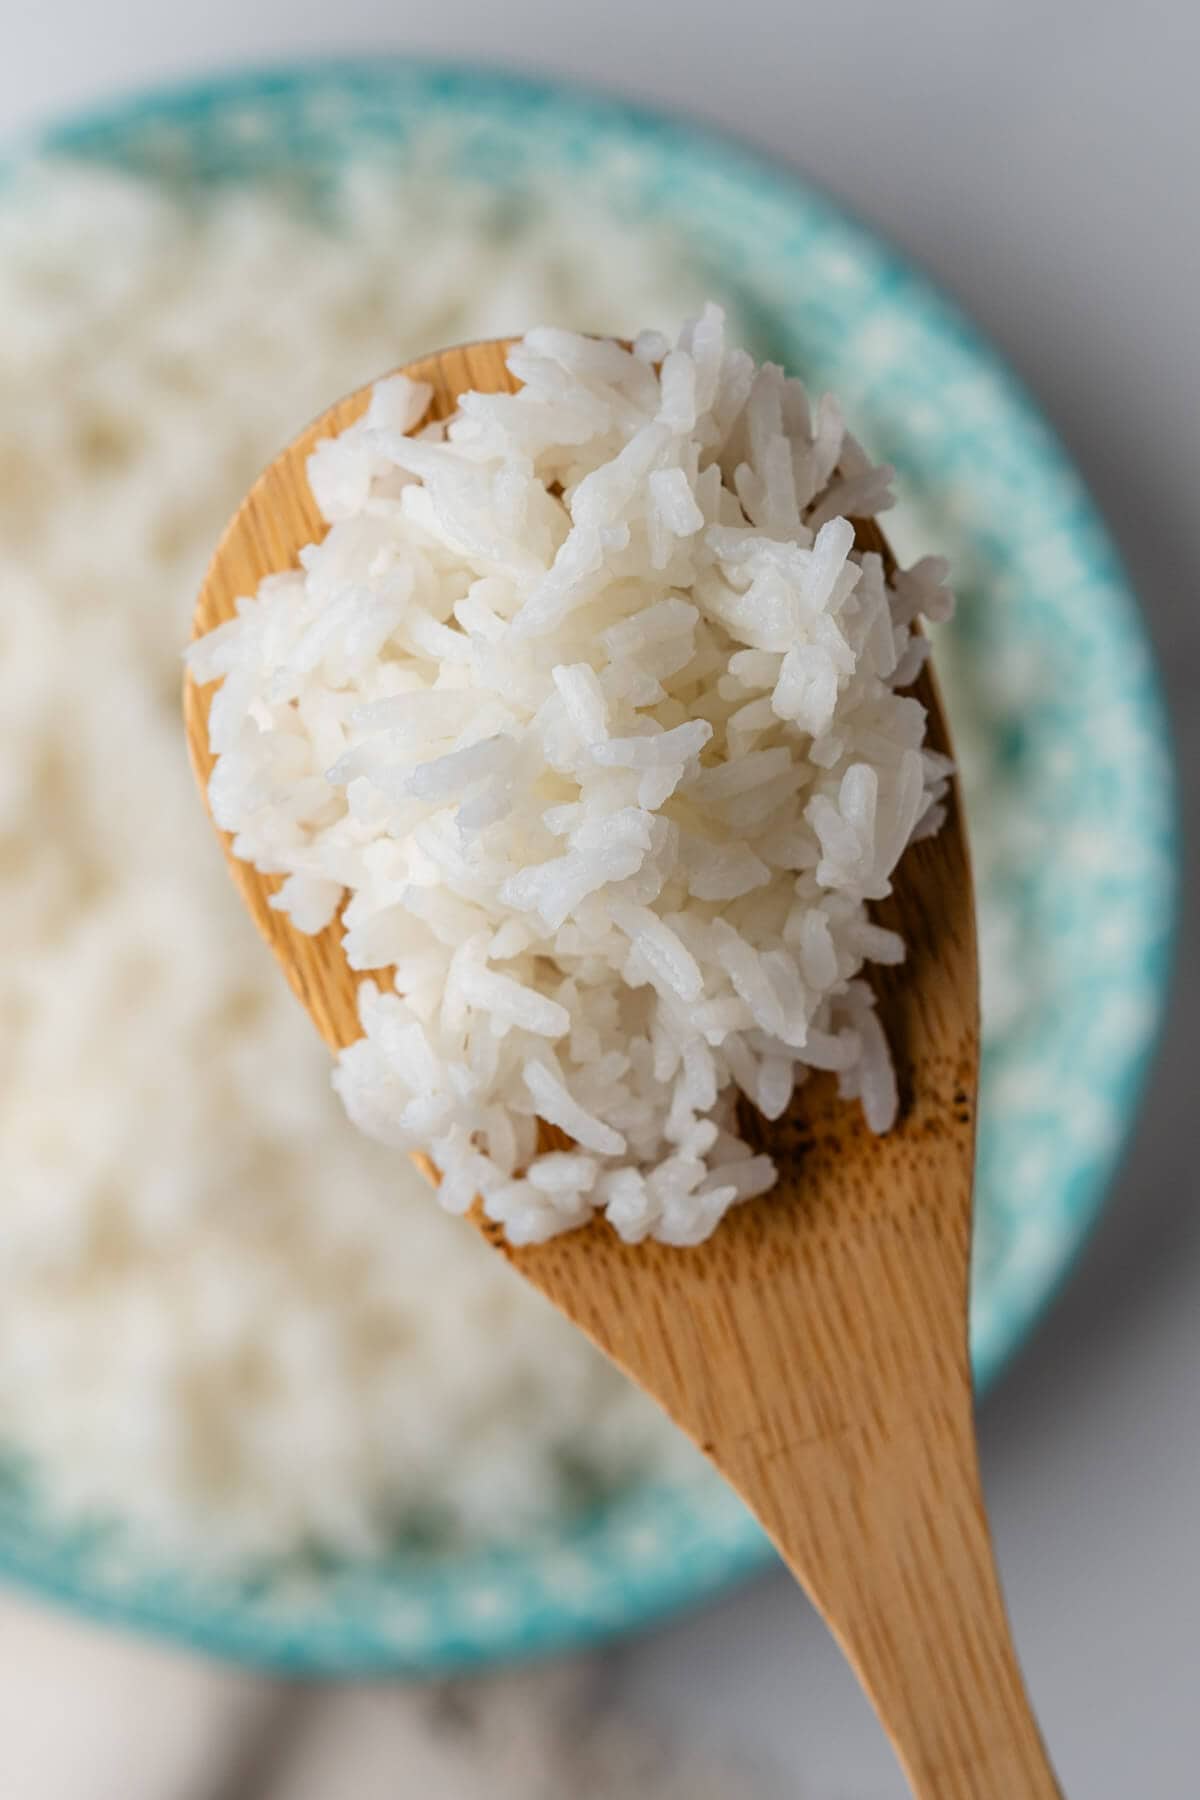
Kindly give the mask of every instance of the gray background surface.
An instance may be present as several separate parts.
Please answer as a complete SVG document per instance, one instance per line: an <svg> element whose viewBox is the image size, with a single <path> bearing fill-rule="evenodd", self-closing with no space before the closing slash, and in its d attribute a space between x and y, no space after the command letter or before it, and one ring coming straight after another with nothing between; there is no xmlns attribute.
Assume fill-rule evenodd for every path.
<svg viewBox="0 0 1200 1800"><path fill-rule="evenodd" d="M1200 17L1190 0L1141 0L1135 5L938 0L802 6L793 0L606 1L588 9L565 0L337 0L123 0L7 0L0 72L0 132L126 86L233 62L381 45L540 68L617 86L732 127L807 171L902 245L968 307L1034 388L1081 464L1117 535L1144 603L1171 695L1189 822L1198 823L1200 726L1198 342L1200 115L1195 89ZM1134 1144L1108 1215L1053 1316L983 1413L985 1470L1004 1575L1024 1660L1068 1794L1083 1800L1194 1800L1200 1792L1200 1451L1200 1224L1193 1161L1200 1014L1195 933L1185 928L1173 1015ZM802 1800L887 1800L904 1792L874 1723L802 1597L780 1576L616 1654L608 1676L626 1704L718 1742L749 1745L773 1761ZM24 1672L0 1683L0 1735L16 1800L108 1800L95 1760L72 1781L43 1774L63 1753L31 1698L39 1670L65 1667L66 1640L17 1614L0 1613L0 1663L11 1673L18 1645ZM210 1756L261 1690L215 1675L195 1676L196 1697L210 1706ZM364 1768L347 1793L407 1795L395 1775ZM188 1677L134 1660L145 1695ZM165 1774L143 1790L156 1799L210 1791Z"/></svg>

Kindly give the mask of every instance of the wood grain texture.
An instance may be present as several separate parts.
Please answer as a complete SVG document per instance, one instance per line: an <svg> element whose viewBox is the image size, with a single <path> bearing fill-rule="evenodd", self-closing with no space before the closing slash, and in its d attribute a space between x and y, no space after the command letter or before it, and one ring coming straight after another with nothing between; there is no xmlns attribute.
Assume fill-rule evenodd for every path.
<svg viewBox="0 0 1200 1800"><path fill-rule="evenodd" d="M978 1050L977 968L972 890L958 791L944 831L906 854L893 897L876 911L910 946L904 967L876 971L875 984L900 1075L902 1116L892 1133L877 1140L824 1076L805 1083L783 1121L744 1121L782 1168L778 1190L729 1214L709 1242L695 1249L623 1244L606 1224L596 1222L544 1245L516 1250L476 1211L476 1228L666 1410L741 1493L832 1628L882 1718L919 1800L1044 1800L1059 1793L1022 1685L996 1575L977 1468L966 1324ZM257 482L222 539L196 606L197 634L226 620L266 574L295 566L300 548L324 533L306 481L305 460L315 443L358 418L370 397L367 388L339 402L305 431ZM268 903L279 882L237 861L224 839L231 872L256 922L331 1050L357 1039L356 978L344 962L338 925L307 938ZM434 384L434 414L445 417L464 389L514 390L502 342L456 348L407 366L407 374ZM186 683L185 711L190 753L203 792L212 768L206 725L210 690ZM947 748L946 726L931 674L917 690L931 711L931 743ZM861 526L860 541L885 548L875 526Z"/></svg>

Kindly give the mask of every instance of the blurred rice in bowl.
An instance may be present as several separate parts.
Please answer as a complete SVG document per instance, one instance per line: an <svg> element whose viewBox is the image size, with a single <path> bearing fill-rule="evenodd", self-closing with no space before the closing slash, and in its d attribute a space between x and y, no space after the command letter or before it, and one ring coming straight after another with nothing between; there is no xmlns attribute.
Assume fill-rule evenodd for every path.
<svg viewBox="0 0 1200 1800"><path fill-rule="evenodd" d="M948 547L968 589L964 628L945 648L980 875L990 1060L983 1127L975 1351L980 1374L993 1373L1052 1289L1099 1201L1157 1013L1169 875L1143 865L1143 890L1122 895L1142 974L1104 1004L1126 1008L1107 1113L1029 1121L1062 1045L1046 1021L1097 1015L1071 957L1086 954L1076 879L1068 908L1046 873L1073 777L1046 782L1046 733L1079 760L1087 719L1051 716L1076 606L1039 582L1029 502L973 443L1007 448L1102 570L1071 472L984 349L886 251L801 187L705 134L547 87L397 64L225 82L78 124L0 180L0 812L0 1129L5 1147L0 1269L0 1566L89 1607L284 1667L435 1667L596 1637L717 1586L768 1556L753 1524L663 1420L464 1228L438 1213L405 1163L355 1135L330 1095L328 1061L241 912L195 797L179 724L180 656L199 579L226 520L260 467L333 397L429 348L546 322L609 332L675 324L709 295L727 305L735 335L857 401L870 447L900 464L912 505L896 532L902 552ZM1136 682L1138 644L1118 590L1106 639ZM1017 1141L1043 1158L1018 1184L999 1178ZM1152 839L1145 769L1124 756ZM1110 672L1095 664L1077 699L1092 708ZM1121 819L1110 810L1104 843L1121 856ZM1004 480L1008 537L994 530Z"/></svg>

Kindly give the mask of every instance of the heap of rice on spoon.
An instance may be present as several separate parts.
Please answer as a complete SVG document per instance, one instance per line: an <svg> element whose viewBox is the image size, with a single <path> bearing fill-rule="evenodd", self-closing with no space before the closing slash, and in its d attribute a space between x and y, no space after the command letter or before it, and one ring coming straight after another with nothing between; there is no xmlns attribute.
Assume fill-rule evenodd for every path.
<svg viewBox="0 0 1200 1800"><path fill-rule="evenodd" d="M242 858L285 879L276 900L303 932L337 925L359 985L362 1038L341 1053L333 1079L353 1120L384 1142L432 1156L444 1206L464 1212L477 1196L515 1244L539 1241L602 1212L624 1239L690 1244L707 1237L729 1206L768 1190L775 1168L738 1133L737 1095L776 1119L809 1069L832 1070L878 1132L895 1117L896 1084L864 969L903 958L903 942L870 920L908 843L937 828L950 764L925 747L926 709L906 690L928 652L916 619L945 617L951 605L936 558L902 573L856 542L855 525L887 506L889 470L872 467L828 398L813 410L801 383L725 344L723 315L711 306L670 345L656 333L625 346L550 329L530 331L508 356L517 394L464 394L451 421L420 427L431 391L400 376L379 383L364 418L314 452L308 478L329 532L189 652L197 681L221 680L209 714L212 812ZM539 1148L539 1119L560 1129L571 1148Z"/></svg>

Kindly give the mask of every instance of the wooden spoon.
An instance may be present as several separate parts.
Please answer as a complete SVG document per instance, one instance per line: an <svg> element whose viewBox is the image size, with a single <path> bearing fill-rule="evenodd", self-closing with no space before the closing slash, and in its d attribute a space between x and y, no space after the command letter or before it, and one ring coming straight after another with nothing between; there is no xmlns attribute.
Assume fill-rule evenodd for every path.
<svg viewBox="0 0 1200 1800"><path fill-rule="evenodd" d="M668 1412L740 1493L831 1627L878 1712L919 1800L1037 1800L1059 1794L1021 1681L995 1570L977 1465L967 1344L967 1302L978 1047L977 971L972 889L958 792L942 833L905 854L893 896L877 915L904 935L910 954L900 970L878 969L874 982L901 1078L902 1116L890 1134L875 1139L827 1078L809 1078L780 1122L743 1121L782 1170L773 1194L735 1209L700 1248L625 1244L600 1221L541 1245L515 1250L477 1208L472 1222L502 1254ZM341 431L364 412L371 390L362 388L319 417L260 477L225 533L198 598L196 635L220 625L267 574L291 568L325 529L308 488L305 461L318 440ZM310 938L268 903L279 883L234 858L224 837L232 874L245 902L323 1038L334 1051L359 1037L355 975L346 965L337 924ZM421 359L404 372L434 387L433 417L447 417L463 390L514 391L503 342L484 342ZM205 795L212 764L206 725L210 691L186 683L186 727L195 774ZM931 676L921 681L933 748L947 747L946 725ZM885 549L875 526L862 526L859 540Z"/></svg>

